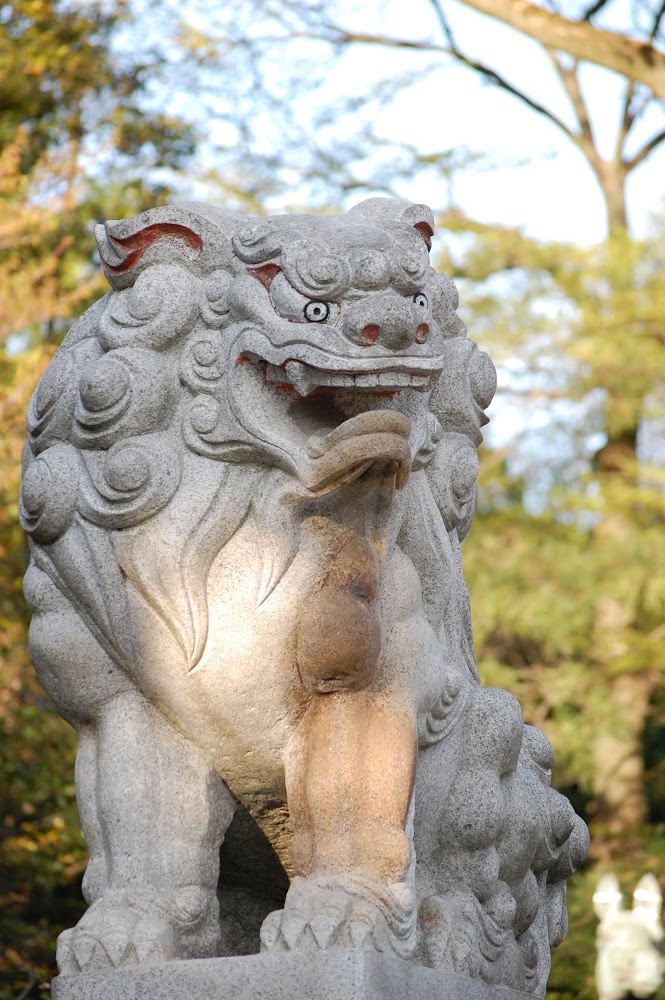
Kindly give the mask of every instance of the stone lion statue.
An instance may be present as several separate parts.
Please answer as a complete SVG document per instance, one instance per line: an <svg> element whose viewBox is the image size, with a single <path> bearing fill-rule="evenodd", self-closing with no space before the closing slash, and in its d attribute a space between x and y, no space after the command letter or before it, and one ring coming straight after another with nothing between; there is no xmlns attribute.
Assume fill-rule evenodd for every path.
<svg viewBox="0 0 665 1000"><path fill-rule="evenodd" d="M426 206L375 197L338 216L287 215L251 220L200 204L165 207L98 227L99 252L112 289L74 325L40 382L30 403L20 513L33 552L24 587L33 614L29 643L38 674L59 711L81 734L75 781L90 857L82 889L90 907L77 926L60 935L57 956L61 974L263 950L371 949L492 983L544 994L551 947L566 933L565 879L586 856L586 827L550 784L551 747L506 691L481 687L473 656L469 604L459 553L476 501L477 447L495 385L494 365L464 334L455 285L428 264L435 219Z"/></svg>
<svg viewBox="0 0 665 1000"><path fill-rule="evenodd" d="M665 972L665 960L661 952L664 930L661 922L662 894L658 881L652 873L644 874L634 887L632 909L624 909L623 896L617 878L612 872L601 877L593 896L593 906L599 921L596 934L597 953L596 982L599 1000L621 1000L625 997L649 998L657 993Z"/></svg>

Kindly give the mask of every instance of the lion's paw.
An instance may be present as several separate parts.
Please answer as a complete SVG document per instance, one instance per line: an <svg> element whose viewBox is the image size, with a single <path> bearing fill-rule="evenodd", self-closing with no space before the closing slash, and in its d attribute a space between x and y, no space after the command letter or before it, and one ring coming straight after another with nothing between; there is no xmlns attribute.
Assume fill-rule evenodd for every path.
<svg viewBox="0 0 665 1000"><path fill-rule="evenodd" d="M100 970L162 963L177 957L177 936L173 923L164 917L153 913L146 913L130 906L108 904L100 901L88 910L77 926L60 934L57 944L57 961L59 972L63 975L68 975Z"/></svg>
<svg viewBox="0 0 665 1000"><path fill-rule="evenodd" d="M265 919L261 929L261 951L290 950L315 951L336 949L355 950L370 950L397 954L401 957L409 957L415 945L415 929L414 910L409 889L403 885L385 887L379 892L353 879L306 879L298 878L293 881L283 910L273 912Z"/></svg>

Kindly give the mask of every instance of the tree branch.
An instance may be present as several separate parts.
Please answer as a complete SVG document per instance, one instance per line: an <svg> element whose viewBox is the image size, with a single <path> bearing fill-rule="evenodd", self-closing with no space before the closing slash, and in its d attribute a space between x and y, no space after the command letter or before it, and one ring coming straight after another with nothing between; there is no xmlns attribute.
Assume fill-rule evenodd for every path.
<svg viewBox="0 0 665 1000"><path fill-rule="evenodd" d="M28 982L22 991L17 996L16 1000L26 1000L26 999L32 991L38 980L37 979L33 970L30 970L29 978Z"/></svg>
<svg viewBox="0 0 665 1000"><path fill-rule="evenodd" d="M624 162L624 166L627 174L631 171L647 158L653 150L665 140L665 128L658 133L647 143L642 148L638 153L629 160Z"/></svg>
<svg viewBox="0 0 665 1000"><path fill-rule="evenodd" d="M577 73L578 64L576 59L571 67L564 66L554 50L547 48L547 53L567 94L573 108L578 124L579 132L573 135L574 140L597 172L600 167L601 159L596 146L588 110L581 90Z"/></svg>
<svg viewBox="0 0 665 1000"><path fill-rule="evenodd" d="M628 81L625 92L623 102L621 123L618 130L614 153L614 161L618 162L623 160L623 151L626 139L634 123L637 116L643 110L643 106L638 113L634 107L633 102L635 97L636 85L634 81Z"/></svg>
<svg viewBox="0 0 665 1000"><path fill-rule="evenodd" d="M575 134L566 124L547 108L513 85L491 67L470 58L458 49L453 40L442 10L439 11L445 25L442 29L449 40L449 45L439 45L435 43L405 40L388 36L349 32L336 25L324 25L325 35L313 33L298 33L298 37L309 37L328 41L332 44L366 44L383 46L393 48L409 48L442 53L452 56L459 62L483 76L489 82L522 101L533 110L547 118L560 129L573 141L577 141Z"/></svg>
<svg viewBox="0 0 665 1000"><path fill-rule="evenodd" d="M623 161L623 150L627 136L635 123L651 102L651 95L642 96L641 100L636 104L637 85L635 81L630 81L627 85L623 103L622 118L615 149L615 157L616 162ZM662 19L665 14L665 0L662 0L660 7L655 13L649 35L650 42L653 43L657 37Z"/></svg>
<svg viewBox="0 0 665 1000"><path fill-rule="evenodd" d="M585 21L589 21L607 4L608 0L596 0L581 16L581 20Z"/></svg>
<svg viewBox="0 0 665 1000"><path fill-rule="evenodd" d="M432 42L407 39L390 36L348 31L335 24L323 24L321 31L295 31L290 34L288 38L306 38L321 41L325 41L333 45L358 44L380 45L390 48L403 48L445 54L452 54L449 47Z"/></svg>
<svg viewBox="0 0 665 1000"><path fill-rule="evenodd" d="M430 3L433 8L443 34L446 39L451 50L457 52L457 47L452 32L452 30L444 12L443 8L439 0L430 0Z"/></svg>
<svg viewBox="0 0 665 1000"><path fill-rule="evenodd" d="M632 80L643 83L651 89L655 96L665 99L665 56L650 44L629 38L623 35L597 28L587 21L574 21L544 9L527 0L462 0L467 6L502 22L535 39L551 49L567 52L575 58L601 65Z"/></svg>
<svg viewBox="0 0 665 1000"><path fill-rule="evenodd" d="M651 42L653 43L659 31L661 22L665 13L665 0L663 1L654 19L654 22L651 30L650 37Z"/></svg>

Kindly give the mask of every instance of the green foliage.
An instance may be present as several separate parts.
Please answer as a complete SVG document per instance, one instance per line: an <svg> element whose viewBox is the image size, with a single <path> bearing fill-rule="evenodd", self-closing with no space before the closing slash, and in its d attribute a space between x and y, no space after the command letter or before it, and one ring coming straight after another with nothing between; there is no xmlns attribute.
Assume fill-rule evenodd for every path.
<svg viewBox="0 0 665 1000"><path fill-rule="evenodd" d="M1 813L4 819L0 832L0 960L0 996L3 982L14 991L33 974L40 983L48 982L54 973L54 936L77 920L85 909L80 891L80 881L85 865L86 851L79 825L73 781L75 732L56 715L36 683L28 674L13 679L5 691L12 713L0 713L0 742L3 752L0 762Z"/></svg>
<svg viewBox="0 0 665 1000"><path fill-rule="evenodd" d="M50 706L30 665L27 647L27 610L21 592L21 581L28 562L27 546L16 515L25 408L30 389L52 350L47 347L4 358L0 374L0 565L0 662L1 666L0 705L0 996L13 997L32 975L40 983L47 982L54 973L53 948L56 933L71 923L82 910L79 882L84 868L85 848L79 827L73 780L75 733Z"/></svg>
<svg viewBox="0 0 665 1000"><path fill-rule="evenodd" d="M160 76L160 57L146 50L136 57L118 43L120 32L132 29L131 12L124 0L104 3L57 0L18 0L0 5L0 395L0 815L0 996L15 997L28 982L35 997L54 974L54 944L57 933L77 920L84 907L79 887L87 856L78 821L73 780L76 734L51 708L30 666L27 644L28 615L20 585L28 560L27 546L18 522L17 499L27 403L33 388L72 318L104 291L104 282L93 262L93 221L137 212L166 200L168 189L149 174L154 167L177 168L193 150L194 132L189 124L149 107L148 88Z"/></svg>
<svg viewBox="0 0 665 1000"><path fill-rule="evenodd" d="M23 149L22 170L27 173L35 167L45 151L70 143L94 140L97 158L111 148L116 167L118 151L133 159L133 167L177 164L193 152L191 127L182 121L155 111L147 113L144 104L149 82L154 84L161 71L160 59L148 50L123 57L115 41L120 31L132 24L129 4L124 0L107 3L96 1L82 3L66 3L61 0L13 0L0 4L0 149L14 141L20 128L26 132L28 140Z"/></svg>
<svg viewBox="0 0 665 1000"><path fill-rule="evenodd" d="M555 745L560 780L592 796L591 812L602 813L608 783L621 780L599 760L599 745L609 734L638 746L645 723L659 713L665 677L661 648L665 613L665 479L638 450L638 438L649 420L662 435L664 411L655 404L665 363L665 339L658 319L665 309L665 283L660 242L633 242L623 233L592 249L543 245L495 228L468 226L458 217L450 221L468 237L464 251L444 263L462 279L469 322L475 335L507 368L517 358L522 366L494 407L500 411L509 402L521 411L522 435L516 433L505 461L488 452L483 466L480 511L466 549L466 568L472 593L478 653L485 681L504 685L519 695L530 720L545 729ZM529 428L529 417L549 413L535 432ZM628 684L633 688L631 711L624 705ZM644 804L633 818L637 826L648 809ZM556 407L562 408L563 445ZM524 510L528 496L537 513ZM643 700L642 715L635 714L638 699Z"/></svg>

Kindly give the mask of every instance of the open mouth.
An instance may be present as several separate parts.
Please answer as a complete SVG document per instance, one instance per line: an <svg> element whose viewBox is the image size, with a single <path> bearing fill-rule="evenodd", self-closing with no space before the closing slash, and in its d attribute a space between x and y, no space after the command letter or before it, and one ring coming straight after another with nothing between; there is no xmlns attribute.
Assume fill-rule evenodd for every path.
<svg viewBox="0 0 665 1000"><path fill-rule="evenodd" d="M234 363L228 367L223 402L229 407L237 429L237 442L252 442L258 451L282 467L293 471L312 495L327 493L359 478L372 469L369 482L377 472L388 479L392 476L398 488L406 482L413 460L431 443L426 395L441 374L442 358L413 355L361 358L334 356L322 357L326 367L293 358L292 347L258 352L255 345L246 345ZM308 361L319 361L315 351Z"/></svg>
<svg viewBox="0 0 665 1000"><path fill-rule="evenodd" d="M406 357L364 360L362 369L349 359L345 368L339 367L318 367L292 357L278 363L263 358L251 351L238 356L236 370L249 378L246 387L253 386L252 392L262 391L263 395L255 396L257 413L268 405L275 430L280 423L285 431L288 426L304 435L325 433L363 412L381 410L406 412L412 420L426 404L423 394L433 388L441 369L426 360Z"/></svg>

